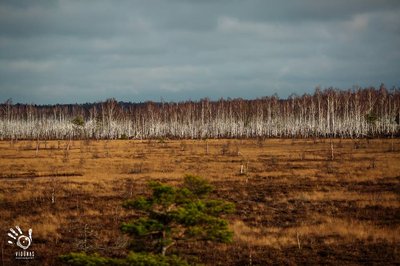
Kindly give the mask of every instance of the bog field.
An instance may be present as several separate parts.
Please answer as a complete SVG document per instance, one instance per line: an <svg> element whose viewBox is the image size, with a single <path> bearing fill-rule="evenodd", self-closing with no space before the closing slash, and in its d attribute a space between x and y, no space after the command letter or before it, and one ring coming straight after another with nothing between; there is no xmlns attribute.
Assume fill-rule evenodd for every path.
<svg viewBox="0 0 400 266"><path fill-rule="evenodd" d="M311 265L315 264L334 265L378 264L383 265L400 264L400 139L237 139L179 140L159 139L155 140L62 140L44 141L28 140L0 142L0 211L1 265L59 265L58 256L71 252L97 253L108 257L122 257L127 254L130 238L120 232L120 224L133 216L132 211L122 208L123 201L148 193L147 183L151 180L156 180L177 186L186 174L198 175L208 180L215 188L211 197L235 203L236 211L226 217L235 235L231 244L221 244L202 242L184 242L173 247L170 252L180 255L192 263L201 263L207 265L243 265L296 264ZM32 244L29 250L35 250L35 259L27 261L15 261L13 248L7 244L7 231L18 224L24 230L32 229Z"/></svg>

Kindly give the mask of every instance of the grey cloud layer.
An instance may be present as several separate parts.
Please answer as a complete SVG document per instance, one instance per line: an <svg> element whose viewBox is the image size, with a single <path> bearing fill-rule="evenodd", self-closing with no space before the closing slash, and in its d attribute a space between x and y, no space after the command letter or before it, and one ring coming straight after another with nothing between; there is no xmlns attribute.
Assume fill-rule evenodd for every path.
<svg viewBox="0 0 400 266"><path fill-rule="evenodd" d="M400 2L385 0L320 1L316 0L288 1L284 4L279 1L187 1L181 0L165 1L0 1L0 102L12 97L17 102L51 103L96 101L111 97L127 101L197 99L203 97L237 97L252 98L276 93L284 97L294 92L299 94L312 91L316 85L346 88L356 84L363 86L378 85L383 82L390 86L400 86Z"/></svg>

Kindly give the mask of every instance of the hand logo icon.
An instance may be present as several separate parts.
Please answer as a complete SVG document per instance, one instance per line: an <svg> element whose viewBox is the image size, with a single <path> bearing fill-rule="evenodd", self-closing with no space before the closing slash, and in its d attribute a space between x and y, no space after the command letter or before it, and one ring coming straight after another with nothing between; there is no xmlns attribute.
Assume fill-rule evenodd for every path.
<svg viewBox="0 0 400 266"><path fill-rule="evenodd" d="M25 250L28 249L32 242L32 229L29 229L28 232L28 236L24 235L19 226L15 226L16 230L12 228L10 228L8 235L8 236L13 239L7 241L11 245L13 245L16 241L16 245L21 248Z"/></svg>

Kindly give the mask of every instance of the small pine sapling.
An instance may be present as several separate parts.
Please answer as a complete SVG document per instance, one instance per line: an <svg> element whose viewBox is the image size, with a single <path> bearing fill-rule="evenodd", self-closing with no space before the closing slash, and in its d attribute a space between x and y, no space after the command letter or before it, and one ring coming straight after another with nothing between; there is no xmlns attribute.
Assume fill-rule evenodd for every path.
<svg viewBox="0 0 400 266"><path fill-rule="evenodd" d="M135 247L146 247L155 252L165 255L168 249L174 245L179 241L193 241L206 240L221 242L231 242L233 234L229 229L227 221L222 218L223 215L234 211L234 204L219 200L210 199L206 196L212 191L213 187L203 179L197 176L187 175L184 179L183 187L177 188L157 182L152 182L149 184L152 194L148 198L143 197L125 202L124 207L140 213L140 217L127 223L122 224L121 228L123 232L133 235Z"/></svg>
<svg viewBox="0 0 400 266"><path fill-rule="evenodd" d="M176 187L150 181L149 186L152 192L149 197L140 197L134 200L129 200L124 203L124 207L135 211L141 217L121 225L121 230L133 237L132 250L126 257L121 259L102 257L96 254L87 255L86 253L70 253L59 257L60 262L69 265L111 265L126 266L135 265L158 266L188 266L187 260L175 255L166 255L167 250L179 241L210 241L227 243L232 240L233 232L229 230L227 221L222 216L234 211L234 204L220 200L211 199L207 196L214 189L207 181L197 176L186 175L182 186Z"/></svg>

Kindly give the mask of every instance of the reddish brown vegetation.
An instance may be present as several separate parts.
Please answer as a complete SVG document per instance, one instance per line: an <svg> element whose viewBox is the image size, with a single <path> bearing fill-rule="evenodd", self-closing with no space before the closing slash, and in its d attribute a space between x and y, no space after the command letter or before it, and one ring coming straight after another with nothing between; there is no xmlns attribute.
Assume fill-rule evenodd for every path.
<svg viewBox="0 0 400 266"><path fill-rule="evenodd" d="M37 257L29 265L55 265L57 256L73 251L96 252L106 256L120 257L126 254L129 239L119 232L119 225L133 215L122 208L122 201L146 193L146 182L155 179L174 184L181 180L185 173L191 173L205 177L216 187L215 197L234 202L238 211L228 218L236 237L232 244L208 244L190 243L175 247L171 252L178 252L190 261L199 261L209 265L324 264L342 265L367 263L384 265L400 263L398 247L400 243L400 143L399 139L387 140L333 140L333 157L329 140L304 140L257 139L253 140L111 141L48 141L46 149L42 141L38 151L32 141L0 142L0 232L2 243L2 264L13 265L13 248L6 244L6 232L12 226L19 225L26 230L31 227L33 231L33 243L31 247ZM71 146L66 153L67 144Z"/></svg>

